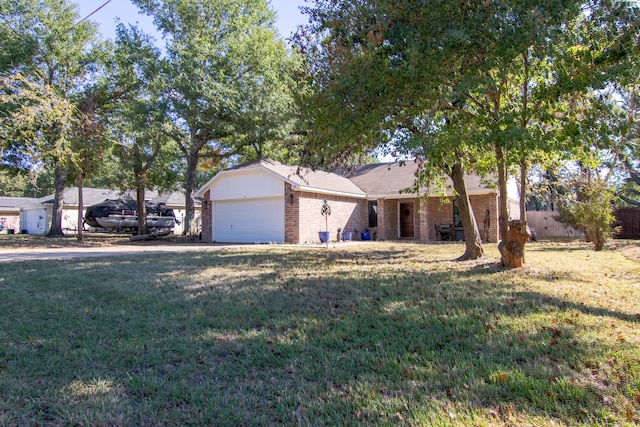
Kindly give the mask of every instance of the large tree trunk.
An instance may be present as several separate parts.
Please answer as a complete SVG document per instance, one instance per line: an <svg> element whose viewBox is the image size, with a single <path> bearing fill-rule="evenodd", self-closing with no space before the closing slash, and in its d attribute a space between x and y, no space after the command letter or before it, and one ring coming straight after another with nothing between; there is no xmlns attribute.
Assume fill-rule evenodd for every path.
<svg viewBox="0 0 640 427"><path fill-rule="evenodd" d="M604 245L606 241L605 231L600 226L593 224L595 225L587 225L584 230L585 234L586 242L590 241L594 243L594 251L601 251L604 249Z"/></svg>
<svg viewBox="0 0 640 427"><path fill-rule="evenodd" d="M464 179L465 172L462 164L459 162L452 167L450 175L454 188L458 195L457 198L460 217L462 222L463 230L465 237L465 253L458 259L463 260L472 260L480 258L484 255L481 239L477 224L467 191Z"/></svg>
<svg viewBox="0 0 640 427"><path fill-rule="evenodd" d="M194 197L195 193L196 174L199 157L198 152L192 150L187 157L187 167L185 185L185 215L183 227L183 235L197 235L198 233L195 217L195 201Z"/></svg>
<svg viewBox="0 0 640 427"><path fill-rule="evenodd" d="M498 176L499 204L498 221L499 239L502 241L507 241L508 225L509 218L508 205L507 172L506 163L503 150L498 144L495 148Z"/></svg>
<svg viewBox="0 0 640 427"><path fill-rule="evenodd" d="M64 200L64 191L67 179L67 172L65 168L61 167L55 167L55 173L54 184L55 188L54 203L52 211L51 225L48 233L47 234L48 237L59 237L64 236L62 228L62 219Z"/></svg>
<svg viewBox="0 0 640 427"><path fill-rule="evenodd" d="M143 235L147 234L147 215L145 201L145 178L137 176L136 179L136 193L137 207L138 229L138 235Z"/></svg>
<svg viewBox="0 0 640 427"><path fill-rule="evenodd" d="M83 207L84 209L83 202L83 186L84 176L82 172L79 172L77 177L78 193L78 201L77 224L77 241L82 243L83 239Z"/></svg>

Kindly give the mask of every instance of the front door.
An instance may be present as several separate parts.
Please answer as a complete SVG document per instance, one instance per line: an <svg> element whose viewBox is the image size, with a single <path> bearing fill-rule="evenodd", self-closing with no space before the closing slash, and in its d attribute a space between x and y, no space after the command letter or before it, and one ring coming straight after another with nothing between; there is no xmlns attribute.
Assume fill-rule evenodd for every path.
<svg viewBox="0 0 640 427"><path fill-rule="evenodd" d="M400 203L399 207L400 219L400 238L409 238L413 239L415 237L414 232L414 203Z"/></svg>

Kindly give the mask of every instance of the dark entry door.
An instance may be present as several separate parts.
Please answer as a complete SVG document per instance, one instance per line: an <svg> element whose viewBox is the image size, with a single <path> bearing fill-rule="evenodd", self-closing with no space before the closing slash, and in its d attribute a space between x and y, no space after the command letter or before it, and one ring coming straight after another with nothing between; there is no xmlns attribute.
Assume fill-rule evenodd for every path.
<svg viewBox="0 0 640 427"><path fill-rule="evenodd" d="M400 203L400 238L414 238L414 203Z"/></svg>

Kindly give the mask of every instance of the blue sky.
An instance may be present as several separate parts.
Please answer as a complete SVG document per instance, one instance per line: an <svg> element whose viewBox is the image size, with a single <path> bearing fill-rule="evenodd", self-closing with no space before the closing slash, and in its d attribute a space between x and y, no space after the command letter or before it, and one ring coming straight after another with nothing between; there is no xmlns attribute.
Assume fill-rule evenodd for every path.
<svg viewBox="0 0 640 427"><path fill-rule="evenodd" d="M116 18L120 18L123 23L128 23L133 24L138 22L143 29L148 33L152 33L154 28L151 18L147 16L138 14L137 8L132 4L130 0L112 0L89 18L100 25L100 31L105 38L113 38L115 34ZM305 5L305 0L270 0L272 8L277 12L278 17L277 26L281 34L284 38L288 38L298 25L306 23L306 17L300 12L299 7ZM76 0L80 8L80 13L83 18L92 13L108 0Z"/></svg>

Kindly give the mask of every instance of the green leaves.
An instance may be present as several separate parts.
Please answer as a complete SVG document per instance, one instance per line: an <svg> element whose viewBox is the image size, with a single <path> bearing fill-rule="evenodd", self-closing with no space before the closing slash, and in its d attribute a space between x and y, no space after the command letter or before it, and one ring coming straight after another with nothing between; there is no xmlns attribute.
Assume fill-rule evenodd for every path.
<svg viewBox="0 0 640 427"><path fill-rule="evenodd" d="M290 127L291 87L288 75L290 71L289 56L283 41L279 39L273 26L275 17L265 0L165 0L161 1L135 0L145 13L152 15L155 23L166 42L161 63L161 72L157 78L165 107L166 133L177 143L187 164L184 187L187 194L187 223L191 222L194 213L193 202L196 173L202 157L209 157L217 167L225 159L234 156L259 157L265 154L265 150L288 133ZM255 148L255 153L251 153L250 147Z"/></svg>

